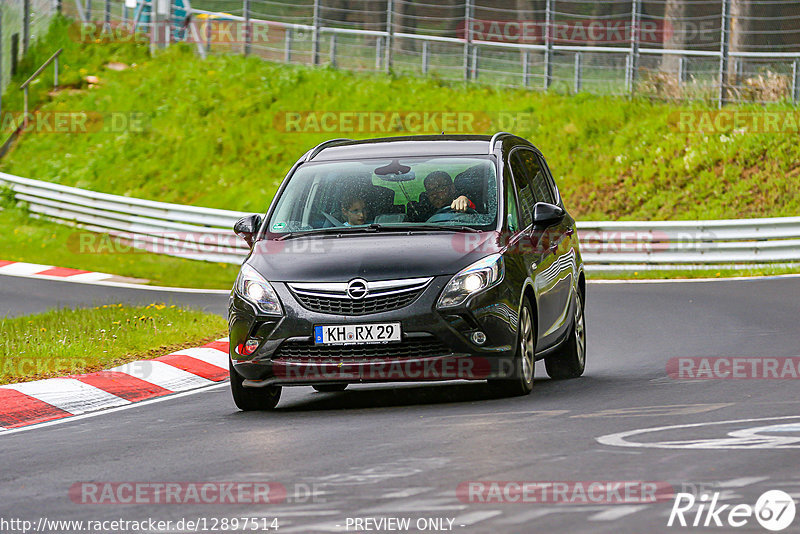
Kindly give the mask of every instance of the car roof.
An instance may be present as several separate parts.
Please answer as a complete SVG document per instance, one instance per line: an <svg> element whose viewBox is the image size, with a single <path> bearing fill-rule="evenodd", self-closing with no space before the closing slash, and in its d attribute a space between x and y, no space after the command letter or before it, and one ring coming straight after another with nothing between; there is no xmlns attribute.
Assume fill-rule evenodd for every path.
<svg viewBox="0 0 800 534"><path fill-rule="evenodd" d="M309 157L315 161L328 161L386 157L388 155L395 157L413 156L482 155L489 154L489 145L494 137L487 135L465 135L443 134L441 135L425 135L390 137L360 140L332 140L322 144L309 151L304 158ZM524 139L504 133L503 139L513 139L516 144L532 145Z"/></svg>

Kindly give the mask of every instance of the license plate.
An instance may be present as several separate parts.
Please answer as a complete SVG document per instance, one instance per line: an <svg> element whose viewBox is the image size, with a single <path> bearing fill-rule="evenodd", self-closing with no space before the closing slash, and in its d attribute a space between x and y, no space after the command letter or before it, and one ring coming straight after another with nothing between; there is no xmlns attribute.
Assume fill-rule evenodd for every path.
<svg viewBox="0 0 800 534"><path fill-rule="evenodd" d="M375 324L331 325L314 326L314 334L315 344L362 344L383 343L401 340L401 328L400 323L373 323Z"/></svg>

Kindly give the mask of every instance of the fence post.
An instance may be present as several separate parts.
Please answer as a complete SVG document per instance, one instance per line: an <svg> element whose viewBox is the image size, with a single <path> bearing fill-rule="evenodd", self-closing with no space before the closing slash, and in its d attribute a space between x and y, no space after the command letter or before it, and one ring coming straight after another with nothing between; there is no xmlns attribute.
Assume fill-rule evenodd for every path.
<svg viewBox="0 0 800 534"><path fill-rule="evenodd" d="M313 13L313 23L312 46L312 65L319 65L319 37L320 33L319 29L320 21L320 0L314 0Z"/></svg>
<svg viewBox="0 0 800 534"><path fill-rule="evenodd" d="M576 51L574 61L574 91L577 95L581 90L582 82L582 53Z"/></svg>
<svg viewBox="0 0 800 534"><path fill-rule="evenodd" d="M463 53L463 60L464 80L469 81L470 53L472 38L472 0L466 0L465 7L465 43Z"/></svg>
<svg viewBox="0 0 800 534"><path fill-rule="evenodd" d="M381 70L381 60L383 52L382 53L383 40L383 36L379 36L376 38L375 63L375 70Z"/></svg>
<svg viewBox="0 0 800 534"><path fill-rule="evenodd" d="M30 0L24 0L23 5L23 57L27 54L30 43Z"/></svg>
<svg viewBox="0 0 800 534"><path fill-rule="evenodd" d="M735 78L735 82L734 82L737 86L740 85L743 79L744 63L742 59L736 58L734 61Z"/></svg>
<svg viewBox="0 0 800 534"><path fill-rule="evenodd" d="M249 55L251 46L250 16L250 11L249 0L243 0L244 33L244 48L243 52L245 56Z"/></svg>
<svg viewBox="0 0 800 534"><path fill-rule="evenodd" d="M54 90L58 90L59 84L59 56L56 56L54 60Z"/></svg>
<svg viewBox="0 0 800 534"><path fill-rule="evenodd" d="M105 0L104 11L104 19L103 32L110 32L111 9L111 5L110 0Z"/></svg>
<svg viewBox="0 0 800 534"><path fill-rule="evenodd" d="M86 22L90 22L92 20L91 9L92 11L92 6L91 4L92 0L86 0L85 3L85 8L84 12L85 20Z"/></svg>
<svg viewBox="0 0 800 534"><path fill-rule="evenodd" d="M471 63L470 76L473 81L478 79L479 60L478 53L480 48L476 45L471 46Z"/></svg>
<svg viewBox="0 0 800 534"><path fill-rule="evenodd" d="M686 80L686 59L684 56L680 56L678 60L678 82L679 86L683 86Z"/></svg>
<svg viewBox="0 0 800 534"><path fill-rule="evenodd" d="M56 0L56 10L59 15L62 14L62 0Z"/></svg>
<svg viewBox="0 0 800 534"><path fill-rule="evenodd" d="M292 31L290 27L285 30L285 40L284 63L291 63L292 41Z"/></svg>
<svg viewBox="0 0 800 534"><path fill-rule="evenodd" d="M336 67L336 32L332 33L331 34L330 42L329 57L331 67Z"/></svg>
<svg viewBox="0 0 800 534"><path fill-rule="evenodd" d="M792 102L796 105L800 99L800 60L796 58L793 62L792 91Z"/></svg>
<svg viewBox="0 0 800 534"><path fill-rule="evenodd" d="M394 4L393 0L388 0L387 5L387 28L386 26L387 36L385 54L385 70L387 73L391 72L393 60L394 34Z"/></svg>
<svg viewBox="0 0 800 534"><path fill-rule="evenodd" d="M720 42L719 86L718 105L721 109L727 101L726 81L728 76L729 42L730 18L730 0L723 0L722 5L721 35Z"/></svg>
<svg viewBox="0 0 800 534"><path fill-rule="evenodd" d="M632 0L632 10L630 44L631 48L629 54L627 78L628 91L632 95L634 94L639 58L639 33L641 9L640 0Z"/></svg>
<svg viewBox="0 0 800 534"><path fill-rule="evenodd" d="M552 60L553 56L552 39L553 9L552 4L553 0L546 0L545 25L544 32L545 42L544 71L544 89L546 90L550 87L552 79Z"/></svg>
<svg viewBox="0 0 800 534"><path fill-rule="evenodd" d="M423 41L422 46L422 74L427 75L429 68L429 45L428 41Z"/></svg>
<svg viewBox="0 0 800 534"><path fill-rule="evenodd" d="M10 47L11 58L10 59L10 72L12 78L17 73L19 57L19 34L14 32L11 36Z"/></svg>

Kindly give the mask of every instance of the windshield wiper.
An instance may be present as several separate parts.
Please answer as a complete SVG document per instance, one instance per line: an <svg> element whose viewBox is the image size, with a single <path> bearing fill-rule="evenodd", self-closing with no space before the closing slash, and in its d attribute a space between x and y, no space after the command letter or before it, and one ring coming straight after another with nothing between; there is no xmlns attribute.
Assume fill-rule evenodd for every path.
<svg viewBox="0 0 800 534"><path fill-rule="evenodd" d="M316 235L350 233L367 232L376 232L385 228L380 223L373 223L366 226L353 226L333 227L321 228L303 231L291 232L282 235L274 240L278 241L285 240L290 238Z"/></svg>
<svg viewBox="0 0 800 534"><path fill-rule="evenodd" d="M479 233L482 231L469 226L461 225L445 225L423 224L411 225L399 227L394 227L405 231L424 230L439 230L459 232L464 232Z"/></svg>

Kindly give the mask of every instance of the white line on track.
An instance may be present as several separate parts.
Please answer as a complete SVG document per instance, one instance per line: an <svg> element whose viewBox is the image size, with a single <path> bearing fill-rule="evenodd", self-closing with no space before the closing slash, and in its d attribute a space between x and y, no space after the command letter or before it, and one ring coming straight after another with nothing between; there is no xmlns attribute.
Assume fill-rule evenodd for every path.
<svg viewBox="0 0 800 534"><path fill-rule="evenodd" d="M171 400L207 391L213 389L225 387L230 387L227 380L221 383L216 383L189 391L164 396L139 402L132 403L122 406L89 413L55 420L27 426L19 428L0 431L0 439L11 434L22 432L53 426L117 412L125 410Z"/></svg>
<svg viewBox="0 0 800 534"><path fill-rule="evenodd" d="M650 284L673 283L688 283L740 281L758 281L778 279L796 278L800 277L800 274L783 274L781 275L753 276L709 278L689 278L683 279L679 278L673 279L626 279L622 280L602 279L587 279L587 284Z"/></svg>
<svg viewBox="0 0 800 534"><path fill-rule="evenodd" d="M61 278L53 277L52 280L54 281L112 287L153 291L160 291L184 293L219 294L229 294L231 290L221 289L209 289L187 288L160 286L109 281L97 281L73 279L69 277ZM29 274L8 272L0 272L0 275L36 279L40 280L45 279L51 280L50 277L41 276Z"/></svg>

